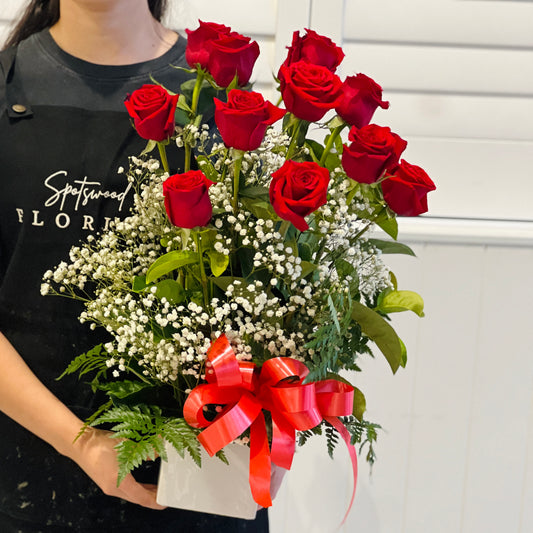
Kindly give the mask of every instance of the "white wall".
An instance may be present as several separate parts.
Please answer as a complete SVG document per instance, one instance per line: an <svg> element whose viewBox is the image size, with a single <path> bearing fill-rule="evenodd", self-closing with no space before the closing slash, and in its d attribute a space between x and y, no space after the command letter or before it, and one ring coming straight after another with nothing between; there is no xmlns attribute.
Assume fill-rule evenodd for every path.
<svg viewBox="0 0 533 533"><path fill-rule="evenodd" d="M378 441L378 459L371 478L362 457L356 504L342 531L373 533L525 533L533 531L533 336L529 318L533 292L530 276L533 265L533 1L485 0L289 0L228 0L216 3L210 0L173 0L172 27L194 26L196 18L226 23L258 40L264 52L255 74L259 89L272 92L271 74L281 61L293 30L310 27L335 39L347 54L342 74L364 72L383 85L392 109L377 113L376 122L390 126L409 141L406 159L425 168L439 188L429 196L430 214L420 219L401 221L402 238L412 244L419 258L389 257L402 287L417 290L426 298L426 319L401 314L393 321L408 347L409 364L394 377L381 357L365 362L363 375L353 377L367 396L368 418L379 420L386 429ZM293 468L271 511L271 532L306 531L320 533L334 531L341 519L351 491L348 457L341 446L331 463L319 438L299 451ZM0 18L9 19L20 1L0 0Z"/></svg>

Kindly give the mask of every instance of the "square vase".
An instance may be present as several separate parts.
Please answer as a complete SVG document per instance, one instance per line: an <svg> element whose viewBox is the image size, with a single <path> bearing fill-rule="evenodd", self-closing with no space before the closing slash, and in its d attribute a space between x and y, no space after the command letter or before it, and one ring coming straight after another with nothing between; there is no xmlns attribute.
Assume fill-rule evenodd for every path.
<svg viewBox="0 0 533 533"><path fill-rule="evenodd" d="M202 447L202 468L198 467L187 452L183 459L170 444L166 442L166 449L168 456L168 461L161 461L161 467L158 486L157 501L161 505L201 512L247 519L254 519L258 508L257 503L253 500L249 483L249 457L250 449L246 446L232 443L225 447L224 452L229 462L229 466L216 457L210 457Z"/></svg>

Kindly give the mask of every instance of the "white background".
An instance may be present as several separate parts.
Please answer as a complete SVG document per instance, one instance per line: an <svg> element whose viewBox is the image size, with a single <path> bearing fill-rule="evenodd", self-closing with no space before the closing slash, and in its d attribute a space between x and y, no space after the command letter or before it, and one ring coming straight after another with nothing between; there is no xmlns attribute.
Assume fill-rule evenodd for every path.
<svg viewBox="0 0 533 533"><path fill-rule="evenodd" d="M197 18L224 23L259 40L263 53L255 72L256 86L275 98L271 79L283 58L293 30L309 27L334 39L347 52L341 75L363 72L382 84L391 109L377 113L374 122L389 126L410 142L404 158L425 168L439 188L429 196L430 212L421 219L401 220L402 239L412 244L419 258L389 257L401 287L417 290L426 298L426 318L398 315L393 320L409 351L408 367L392 377L383 358L365 360L363 374L351 378L366 393L369 419L379 421L385 428L378 441L378 460L371 477L362 457L355 507L341 531L373 533L527 533L533 531L533 338L531 320L533 248L533 2L525 0L373 0L227 0L220 2L204 0L172 1L171 28L194 27ZM349 460L341 445L333 462L327 457L324 441L317 440L302 448L270 514L272 533L295 531L333 532L340 523L351 492ZM1 32L21 2L0 0Z"/></svg>

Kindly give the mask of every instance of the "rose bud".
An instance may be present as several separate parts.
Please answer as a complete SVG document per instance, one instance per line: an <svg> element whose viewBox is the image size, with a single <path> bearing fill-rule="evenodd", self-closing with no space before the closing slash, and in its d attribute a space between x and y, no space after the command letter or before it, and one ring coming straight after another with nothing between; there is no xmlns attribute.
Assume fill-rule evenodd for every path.
<svg viewBox="0 0 533 533"><path fill-rule="evenodd" d="M166 179L163 183L163 189L165 208L168 216L173 225L183 228L193 228L199 226L204 226L208 224L212 215L212 206L209 198L208 189L213 183L200 170L192 170L181 174L175 174Z"/></svg>
<svg viewBox="0 0 533 533"><path fill-rule="evenodd" d="M360 128L369 124L375 111L378 106L384 109L389 109L389 102L382 100L382 88L368 76L360 73L355 76L347 77L343 84L343 97L340 105L336 107L336 112L344 121L353 126Z"/></svg>
<svg viewBox="0 0 533 533"><path fill-rule="evenodd" d="M349 134L350 146L344 145L342 156L342 165L348 177L360 183L374 183L382 176L385 171L398 163L401 154L407 146L407 142L387 128L371 124L358 129L353 127Z"/></svg>
<svg viewBox="0 0 533 533"><path fill-rule="evenodd" d="M238 76L238 85L243 86L247 84L251 76L254 65L260 53L259 47L256 41L253 41L248 37L233 32L227 35L223 35L210 43L210 54L207 69L217 84L222 87L228 87L236 75Z"/></svg>
<svg viewBox="0 0 533 533"><path fill-rule="evenodd" d="M130 95L128 95L124 103L138 133L142 138L159 142L168 139L174 132L174 117L179 95L171 95L159 85L144 84L141 88L136 90Z"/></svg>
<svg viewBox="0 0 533 533"><path fill-rule="evenodd" d="M264 137L267 127L283 117L285 111L264 100L260 93L234 89L229 92L227 104L215 98L215 121L221 136L226 146L245 151L254 150L259 147Z"/></svg>
<svg viewBox="0 0 533 533"><path fill-rule="evenodd" d="M415 216L427 212L428 208L427 201L427 194L436 189L435 184L422 168L402 160L400 164L395 168L391 176L389 176L381 183L384 199L392 210L397 214L403 216Z"/></svg>
<svg viewBox="0 0 533 533"><path fill-rule="evenodd" d="M231 28L224 25L211 22L204 22L200 20L199 27L195 30L186 29L187 37L187 45L185 55L187 63L194 69L199 64L202 69L207 69L210 53L210 46L211 42L231 32Z"/></svg>
<svg viewBox="0 0 533 533"><path fill-rule="evenodd" d="M287 66L282 65L280 69L280 88L286 108L298 118L312 122L319 120L330 110L340 104L342 97L342 83L339 77L325 67L311 64L304 61L300 61Z"/></svg>
<svg viewBox="0 0 533 533"><path fill-rule="evenodd" d="M306 231L309 227L304 217L312 213L327 202L327 190L330 178L328 170L313 162L296 162L292 160L287 160L280 169L273 173L269 191L270 201L275 211L281 219L290 221L299 231Z"/></svg>
<svg viewBox="0 0 533 533"><path fill-rule="evenodd" d="M344 52L330 38L317 34L314 30L306 29L306 35L300 37L298 30L294 32L291 46L288 49L288 55L283 65L288 66L294 63L302 60L312 64L323 66L334 72L344 57Z"/></svg>

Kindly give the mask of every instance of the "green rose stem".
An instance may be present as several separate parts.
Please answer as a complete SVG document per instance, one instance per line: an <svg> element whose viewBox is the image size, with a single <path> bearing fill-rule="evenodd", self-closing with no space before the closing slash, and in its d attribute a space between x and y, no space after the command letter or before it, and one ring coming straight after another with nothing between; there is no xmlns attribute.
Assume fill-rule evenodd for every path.
<svg viewBox="0 0 533 533"><path fill-rule="evenodd" d="M208 282L205 270L203 258L203 250L201 242L201 238L197 231L192 232L196 246L199 257L200 279L202 287L204 303L204 309L207 309L209 305Z"/></svg>
<svg viewBox="0 0 533 533"><path fill-rule="evenodd" d="M193 91L192 97L191 104L192 115L190 121L191 124L195 122L197 109L203 81L205 76L205 71L198 67L197 74L195 85ZM184 144L185 154L184 171L186 172L190 170L191 166L192 152L191 147L189 143L185 142Z"/></svg>
<svg viewBox="0 0 533 533"><path fill-rule="evenodd" d="M286 160L289 160L293 155L296 149L300 130L302 122L302 120L297 118L295 124L293 125L292 132L291 141L287 153Z"/></svg>
<svg viewBox="0 0 533 533"><path fill-rule="evenodd" d="M184 172L188 172L190 170L191 164L191 148L189 144L188 143L184 143L185 155L184 168Z"/></svg>
<svg viewBox="0 0 533 533"><path fill-rule="evenodd" d="M202 86L203 81L205 76L205 72L201 68L197 70L197 76L192 96L191 107L194 115L193 119L195 118Z"/></svg>
<svg viewBox="0 0 533 533"><path fill-rule="evenodd" d="M335 128L331 134L324 149L323 153L319 162L320 166L325 166L325 162L327 157L331 150L334 145L335 141L342 131L348 124L344 123Z"/></svg>
<svg viewBox="0 0 533 533"><path fill-rule="evenodd" d="M233 210L235 217L238 212L238 197L239 191L240 173L243 159L244 155L244 151L233 148L232 150L233 154L234 165L233 188Z"/></svg>
<svg viewBox="0 0 533 533"><path fill-rule="evenodd" d="M166 154L166 150L165 145L163 142L157 142L158 149L159 151L160 157L163 167L163 168L166 172L170 174L168 162Z"/></svg>

